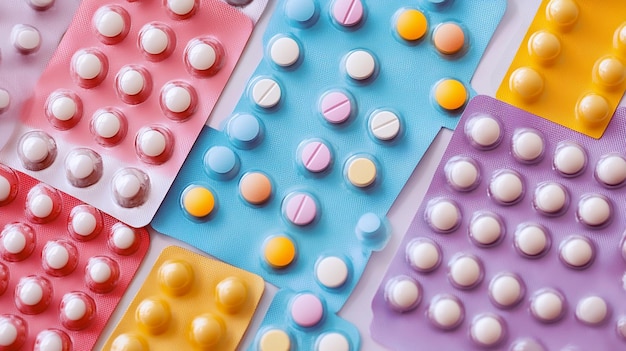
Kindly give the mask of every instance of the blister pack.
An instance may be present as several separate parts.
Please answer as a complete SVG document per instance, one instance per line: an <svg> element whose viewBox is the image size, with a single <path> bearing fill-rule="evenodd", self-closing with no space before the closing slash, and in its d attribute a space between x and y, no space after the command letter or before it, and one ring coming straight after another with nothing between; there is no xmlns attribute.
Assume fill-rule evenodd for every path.
<svg viewBox="0 0 626 351"><path fill-rule="evenodd" d="M620 146L626 129L626 108L618 109L603 137L596 140L487 96L478 96L470 102L436 172L432 183L372 302L374 315L371 331L373 337L382 344L394 349L433 350L469 350L502 349L520 351L566 350L617 350L626 346L626 306L623 302L626 252L625 236L626 154Z"/></svg>
<svg viewBox="0 0 626 351"><path fill-rule="evenodd" d="M89 0L82 3L56 54L40 79L34 95L22 113L19 129L12 145L4 150L2 157L13 166L74 196L135 227L145 226L151 220L224 87L253 29L253 23L245 13L219 0L197 0L137 1L113 0L106 2Z"/></svg>
<svg viewBox="0 0 626 351"><path fill-rule="evenodd" d="M145 281L105 345L103 350L154 350L158 349L211 350L224 351L236 349L253 316L264 290L264 280L258 276L216 260L205 257L179 247L172 246L164 249Z"/></svg>
<svg viewBox="0 0 626 351"><path fill-rule="evenodd" d="M137 270L149 246L149 235L145 229L133 229L92 207L26 175L0 164L0 303L0 350L7 351L29 350L52 351L88 350L92 348Z"/></svg>
<svg viewBox="0 0 626 351"><path fill-rule="evenodd" d="M621 0L610 0L599 3L580 0L544 0L528 30L497 92L498 98L532 113L597 139L604 133L616 108L626 89L626 8Z"/></svg>

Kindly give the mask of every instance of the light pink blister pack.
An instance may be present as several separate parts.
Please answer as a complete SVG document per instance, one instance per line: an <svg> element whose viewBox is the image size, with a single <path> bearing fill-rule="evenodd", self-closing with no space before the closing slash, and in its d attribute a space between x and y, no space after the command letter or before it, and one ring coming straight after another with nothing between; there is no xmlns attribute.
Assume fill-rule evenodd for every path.
<svg viewBox="0 0 626 351"><path fill-rule="evenodd" d="M150 237L145 229L134 229L90 206L26 175L0 164L0 351L18 351L23 350L52 351L90 350L93 346L131 281L148 249Z"/></svg>
<svg viewBox="0 0 626 351"><path fill-rule="evenodd" d="M66 30L79 4L79 0L6 0L0 2L0 68L0 149L4 146L12 134L22 106L25 100L32 92L36 83L56 49L63 34Z"/></svg>
<svg viewBox="0 0 626 351"><path fill-rule="evenodd" d="M50 64L39 81L34 95L22 113L21 120L13 145L4 151L4 157L11 165L72 195L135 227L148 224L161 202L223 89L253 29L253 22L242 9L219 0L88 0L83 2Z"/></svg>

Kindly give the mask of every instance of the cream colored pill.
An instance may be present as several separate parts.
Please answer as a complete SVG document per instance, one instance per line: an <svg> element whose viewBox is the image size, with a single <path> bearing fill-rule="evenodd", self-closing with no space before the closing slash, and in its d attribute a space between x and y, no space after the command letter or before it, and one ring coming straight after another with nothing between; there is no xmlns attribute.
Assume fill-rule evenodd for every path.
<svg viewBox="0 0 626 351"><path fill-rule="evenodd" d="M523 194L523 184L521 178L516 173L508 172L501 172L492 179L489 186L490 193L496 201L507 204L516 202Z"/></svg>
<svg viewBox="0 0 626 351"><path fill-rule="evenodd" d="M70 173L74 178L79 179L84 179L88 177L93 173L94 169L94 162L91 157L85 154L79 154L72 156L68 163L68 169Z"/></svg>
<svg viewBox="0 0 626 351"><path fill-rule="evenodd" d="M75 321L79 320L85 316L87 312L87 305L81 298L75 297L69 299L65 305L62 311L65 316L66 316L68 320Z"/></svg>
<svg viewBox="0 0 626 351"><path fill-rule="evenodd" d="M156 157L162 154L165 150L167 146L167 140L165 136L160 132L156 130L149 130L141 134L139 142L140 148L145 155L151 157Z"/></svg>
<svg viewBox="0 0 626 351"><path fill-rule="evenodd" d="M605 224L610 218L612 213L610 203L603 197L595 195L591 195L583 198L579 203L578 210L578 216L581 222L590 226L599 226Z"/></svg>
<svg viewBox="0 0 626 351"><path fill-rule="evenodd" d="M440 253L438 247L434 243L427 241L419 241L417 242L413 242L408 246L407 253L407 257L411 265L419 270L426 271L434 269L438 264L440 260Z"/></svg>
<svg viewBox="0 0 626 351"><path fill-rule="evenodd" d="M345 68L347 73L350 78L357 80L365 80L371 77L374 73L376 69L376 62L373 56L369 52L362 50L357 50L350 53L346 59L345 64Z"/></svg>
<svg viewBox="0 0 626 351"><path fill-rule="evenodd" d="M135 197L139 192L141 188L141 180L137 178L134 174L125 174L118 177L115 180L114 186L116 191L121 197L129 199Z"/></svg>
<svg viewBox="0 0 626 351"><path fill-rule="evenodd" d="M103 138L110 138L116 136L119 132L121 128L121 122L117 115L110 112L105 112L98 115L94 123L94 129L97 135Z"/></svg>
<svg viewBox="0 0 626 351"><path fill-rule="evenodd" d="M4 317L0 317L0 346L5 346L7 347L13 344L17 340L18 334L18 330L8 318Z"/></svg>
<svg viewBox="0 0 626 351"><path fill-rule="evenodd" d="M195 1L193 0L168 0L167 3L168 6L171 11L176 14L182 16L189 14L193 9L195 5Z"/></svg>
<svg viewBox="0 0 626 351"><path fill-rule="evenodd" d="M74 69L78 76L84 80L88 80L93 79L99 75L103 69L103 65L99 57L92 53L81 53L75 61L74 65Z"/></svg>
<svg viewBox="0 0 626 351"><path fill-rule="evenodd" d="M30 51L35 49L39 47L41 43L41 36L39 32L35 28L28 26L18 25L17 29L14 28L14 34L13 38L15 46L23 50Z"/></svg>
<svg viewBox="0 0 626 351"><path fill-rule="evenodd" d="M575 144L570 144L556 149L554 157L554 165L556 170L566 175L574 175L582 171L586 163L587 159L585 151L579 146Z"/></svg>
<svg viewBox="0 0 626 351"><path fill-rule="evenodd" d="M89 275L92 280L96 283L104 283L108 281L111 277L112 273L111 268L107 263L101 260L99 260L93 264L89 268Z"/></svg>
<svg viewBox="0 0 626 351"><path fill-rule="evenodd" d="M58 332L43 331L38 334L37 339L38 351L67 351L64 348L64 344L62 339Z"/></svg>
<svg viewBox="0 0 626 351"><path fill-rule="evenodd" d="M52 4L56 0L29 0L30 4L34 5L35 7L42 8L46 8Z"/></svg>
<svg viewBox="0 0 626 351"><path fill-rule="evenodd" d="M622 184L626 179L626 160L622 157L618 155L609 155L605 156L597 163L595 173L598 179L603 183L610 186L616 186Z"/></svg>
<svg viewBox="0 0 626 351"><path fill-rule="evenodd" d="M62 269L68 264L69 260L69 253L67 249L62 245L55 243L53 243L45 249L45 259L48 266L53 269Z"/></svg>
<svg viewBox="0 0 626 351"><path fill-rule="evenodd" d="M575 237L569 239L561 246L560 251L560 256L563 261L568 264L575 267L583 267L590 263L593 258L594 254L594 250L590 243L586 240L581 237Z"/></svg>
<svg viewBox="0 0 626 351"><path fill-rule="evenodd" d="M472 188L477 183L479 176L479 171L476 165L470 161L461 159L462 160L452 160L448 162L445 168L446 176L449 183L455 188L459 190L467 190Z"/></svg>
<svg viewBox="0 0 626 351"><path fill-rule="evenodd" d="M323 334L319 340L316 351L350 351L351 348L348 339L342 334L334 332Z"/></svg>
<svg viewBox="0 0 626 351"><path fill-rule="evenodd" d="M28 207L30 211L35 217L42 218L46 218L52 213L53 209L53 200L48 195L44 194L38 194L28 202Z"/></svg>
<svg viewBox="0 0 626 351"><path fill-rule="evenodd" d="M523 253L529 256L534 256L539 254L545 251L548 244L548 240L546 232L541 227L534 225L528 225L518 230L516 234L515 241L516 247Z"/></svg>
<svg viewBox="0 0 626 351"><path fill-rule="evenodd" d="M369 123L369 127L373 136L379 140L384 141L392 140L399 134L401 125L399 117L394 113L390 111L379 111L372 115Z"/></svg>
<svg viewBox="0 0 626 351"><path fill-rule="evenodd" d="M328 288L337 288L341 286L346 282L349 273L347 264L340 258L335 256L331 256L323 259L319 262L315 270L315 273L318 280L322 285Z"/></svg>
<svg viewBox="0 0 626 351"><path fill-rule="evenodd" d="M36 135L32 135L26 138L22 144L22 152L25 158L30 162L37 163L42 161L48 157L49 152L47 142L42 138Z"/></svg>
<svg viewBox="0 0 626 351"><path fill-rule="evenodd" d="M553 321L557 319L562 315L564 307L564 302L561 297L556 292L550 291L545 291L533 297L531 304L531 311L534 316L540 320L544 321L549 322Z"/></svg>
<svg viewBox="0 0 626 351"><path fill-rule="evenodd" d="M281 37L276 40L271 44L270 53L270 57L273 62L277 65L283 67L288 67L296 63L300 56L300 48L298 44L294 39L287 37Z"/></svg>
<svg viewBox="0 0 626 351"><path fill-rule="evenodd" d="M8 179L7 180L4 176L0 175L0 202L6 201L9 197L11 194L11 185Z"/></svg>
<svg viewBox="0 0 626 351"><path fill-rule="evenodd" d="M551 214L560 212L565 207L567 199L567 194L565 189L560 184L554 183L545 183L538 187L535 192L534 204L536 209L544 213Z"/></svg>
<svg viewBox="0 0 626 351"><path fill-rule="evenodd" d="M183 87L179 86L175 86L167 90L164 101L167 109L175 113L181 113L189 109L191 105L192 99L191 93Z"/></svg>
<svg viewBox="0 0 626 351"><path fill-rule="evenodd" d="M470 256L462 256L452 262L449 268L449 277L454 284L463 288L471 287L480 281L482 274L481 266L477 259Z"/></svg>
<svg viewBox="0 0 626 351"><path fill-rule="evenodd" d="M519 159L523 161L530 162L537 160L543 153L544 147L544 142L542 136L536 132L532 131L524 131L516 134L513 139L513 152L515 156Z"/></svg>
<svg viewBox="0 0 626 351"><path fill-rule="evenodd" d="M430 305L428 312L429 317L436 326L445 329L449 329L459 324L463 317L463 309L459 302L454 299L445 297L447 298L442 298L435 301Z"/></svg>
<svg viewBox="0 0 626 351"><path fill-rule="evenodd" d="M195 45L189 50L188 55L188 61L192 68L199 71L204 71L210 69L216 63L217 59L217 54L214 48L210 45L202 42Z"/></svg>
<svg viewBox="0 0 626 351"><path fill-rule="evenodd" d="M144 50L149 54L156 55L163 53L167 48L169 44L169 38L166 32L160 28L152 27L142 33L141 38L141 45Z"/></svg>
<svg viewBox="0 0 626 351"><path fill-rule="evenodd" d="M491 147L499 141L501 136L501 128L499 123L493 118L489 116L479 116L481 117L476 117L470 120L466 126L466 134L471 141L480 147Z"/></svg>
<svg viewBox="0 0 626 351"><path fill-rule="evenodd" d="M521 300L523 289L520 281L515 276L507 274L503 274L495 277L491 282L489 289L489 294L493 301L499 305L499 306L508 307L515 305Z"/></svg>
<svg viewBox="0 0 626 351"><path fill-rule="evenodd" d="M470 333L473 340L480 345L489 346L493 346L500 342L504 335L504 327L501 321L493 316L489 315L482 316L474 320L470 328Z"/></svg>
<svg viewBox="0 0 626 351"><path fill-rule="evenodd" d="M27 281L23 284L19 290L19 298L22 303L29 306L33 306L41 302L44 294L43 288L33 279Z"/></svg>
<svg viewBox="0 0 626 351"><path fill-rule="evenodd" d="M428 207L427 213L429 222L432 228L438 231L447 231L451 230L457 226L460 220L461 215L459 210L453 202L446 200L442 200Z"/></svg>
<svg viewBox="0 0 626 351"><path fill-rule="evenodd" d="M6 251L11 254L18 254L22 252L26 248L26 244L27 240L24 234L18 230L13 229L5 233L2 243Z"/></svg>
<svg viewBox="0 0 626 351"><path fill-rule="evenodd" d="M414 281L405 278L396 281L387 287L386 295L389 302L392 306L402 311L406 311L415 305L418 301L420 297L420 293L419 288Z"/></svg>
<svg viewBox="0 0 626 351"><path fill-rule="evenodd" d="M119 81L120 89L124 94L132 96L139 94L144 88L145 84L145 80L141 72L131 69L124 72L121 77Z"/></svg>
<svg viewBox="0 0 626 351"><path fill-rule="evenodd" d="M11 99L9 92L7 90L3 89L0 88L0 111L5 109L9 107Z"/></svg>
<svg viewBox="0 0 626 351"><path fill-rule="evenodd" d="M95 23L97 31L104 37L113 38L119 35L123 32L125 26L125 22L123 17L119 13L115 11L109 10L99 16Z"/></svg>
<svg viewBox="0 0 626 351"><path fill-rule="evenodd" d="M499 240L503 232L502 224L495 215L485 213L474 217L470 223L469 232L470 236L478 243L484 245L489 245L494 243Z"/></svg>
<svg viewBox="0 0 626 351"><path fill-rule="evenodd" d="M577 306L576 311L576 316L579 320L588 324L598 324L604 321L608 313L608 308L607 304L605 300L598 296L590 296L580 300Z"/></svg>
<svg viewBox="0 0 626 351"><path fill-rule="evenodd" d="M71 119L76 113L78 109L76 102L71 98L67 96L60 96L55 98L51 105L51 112L53 116L57 119L61 121L67 121Z"/></svg>
<svg viewBox="0 0 626 351"><path fill-rule="evenodd" d="M83 236L87 236L92 234L95 230L97 226L97 220L94 215L88 212L78 212L72 219L72 228L76 234Z"/></svg>
<svg viewBox="0 0 626 351"><path fill-rule="evenodd" d="M135 235L134 231L130 228L125 226L120 226L114 230L113 237L113 243L117 249L125 250L131 247L135 242Z"/></svg>
<svg viewBox="0 0 626 351"><path fill-rule="evenodd" d="M259 106L263 108L270 108L276 106L279 102L281 98L282 92L280 87L278 83L272 79L266 78L257 81L254 85L252 91L252 97L255 103Z"/></svg>

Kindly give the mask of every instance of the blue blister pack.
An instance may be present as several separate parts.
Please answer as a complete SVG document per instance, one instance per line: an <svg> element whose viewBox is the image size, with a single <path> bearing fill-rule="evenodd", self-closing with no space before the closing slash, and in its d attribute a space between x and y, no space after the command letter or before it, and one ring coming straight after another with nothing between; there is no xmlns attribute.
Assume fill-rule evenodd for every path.
<svg viewBox="0 0 626 351"><path fill-rule="evenodd" d="M323 296L330 311L337 312L347 299L362 273L372 251L383 247L387 239L384 216L442 125L453 129L471 92L469 81L488 42L505 10L506 1L416 1L393 5L377 1L290 1L280 2L264 37L265 55L231 117L224 123L222 132L205 127L152 223L156 230L191 244L218 258L259 275L278 287L311 292ZM328 267L343 274L327 281L319 276Z"/></svg>

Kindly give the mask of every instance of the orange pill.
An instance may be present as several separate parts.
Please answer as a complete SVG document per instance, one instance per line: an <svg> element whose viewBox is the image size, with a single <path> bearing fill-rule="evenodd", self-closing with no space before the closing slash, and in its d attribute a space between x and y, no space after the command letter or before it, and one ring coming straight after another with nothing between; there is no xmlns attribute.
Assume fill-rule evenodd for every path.
<svg viewBox="0 0 626 351"><path fill-rule="evenodd" d="M438 26L435 30L433 37L434 44L438 51L444 54L454 54L460 51L465 46L465 34L462 28L457 23L445 23Z"/></svg>
<svg viewBox="0 0 626 351"><path fill-rule="evenodd" d="M296 249L294 243L290 238L282 236L278 236L267 241L264 251L264 256L267 263L272 267L280 269L286 267L294 261L296 254Z"/></svg>
<svg viewBox="0 0 626 351"><path fill-rule="evenodd" d="M241 179L239 185L239 191L244 200L255 205L260 205L266 202L270 198L272 191L272 184L267 175L259 172L252 172L244 175Z"/></svg>

